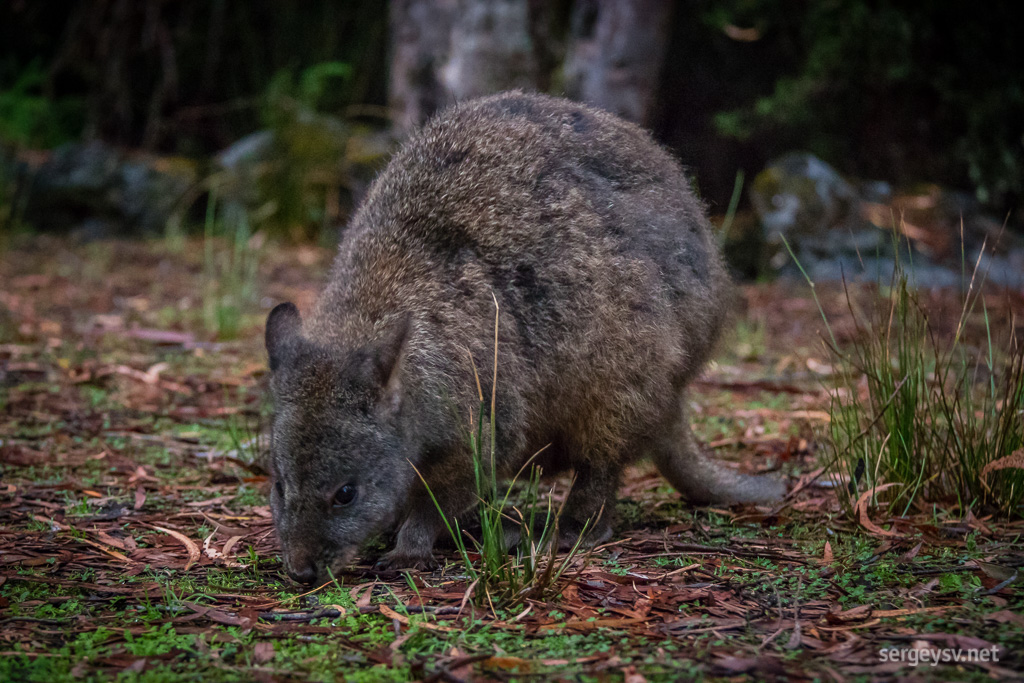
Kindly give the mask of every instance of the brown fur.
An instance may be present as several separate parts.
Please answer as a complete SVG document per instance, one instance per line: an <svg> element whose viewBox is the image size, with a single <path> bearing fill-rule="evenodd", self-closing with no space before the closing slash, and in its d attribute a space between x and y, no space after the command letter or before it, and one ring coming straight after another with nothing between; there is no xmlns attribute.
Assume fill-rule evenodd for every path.
<svg viewBox="0 0 1024 683"><path fill-rule="evenodd" d="M449 515L463 514L475 501L467 428L479 404L471 355L489 397L496 299L499 305L496 459L501 474L514 473L538 449L546 473L572 468L577 476L561 528L575 534L602 509L611 510L622 467L639 456L650 456L673 485L692 503L763 501L779 498L785 489L778 481L732 474L704 460L686 418L686 387L708 360L725 318L729 285L709 222L677 163L641 129L605 113L547 96L507 93L461 104L439 115L399 151L374 184L346 232L326 290L304 324L291 304L282 304L268 317L267 338L276 407L272 453L275 482L272 506L289 573L307 582L349 562L366 537L400 522L396 545L383 562L406 567L425 561L444 526L409 462L418 468ZM357 499L345 506L332 506L335 491L345 483L355 487ZM589 538L596 543L611 534L606 513Z"/></svg>

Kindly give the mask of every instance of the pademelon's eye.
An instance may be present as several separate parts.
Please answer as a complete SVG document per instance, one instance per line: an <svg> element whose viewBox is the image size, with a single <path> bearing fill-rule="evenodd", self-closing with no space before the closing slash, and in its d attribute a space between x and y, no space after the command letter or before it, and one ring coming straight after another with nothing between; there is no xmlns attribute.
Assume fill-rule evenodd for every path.
<svg viewBox="0 0 1024 683"><path fill-rule="evenodd" d="M279 497L284 498L284 490L282 485L280 481L276 481L274 485L274 491Z"/></svg>
<svg viewBox="0 0 1024 683"><path fill-rule="evenodd" d="M346 484L339 488L336 492L333 499L333 506L336 508L345 506L353 502L356 496L356 487L350 484Z"/></svg>

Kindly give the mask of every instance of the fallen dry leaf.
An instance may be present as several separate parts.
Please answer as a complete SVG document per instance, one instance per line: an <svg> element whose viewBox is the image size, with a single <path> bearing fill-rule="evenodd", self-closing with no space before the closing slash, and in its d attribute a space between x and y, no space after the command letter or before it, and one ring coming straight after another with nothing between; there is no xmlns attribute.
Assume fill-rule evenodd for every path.
<svg viewBox="0 0 1024 683"><path fill-rule="evenodd" d="M873 488L863 493L858 499L854 507L859 523L872 534L888 537L898 537L900 534L882 529L869 518L867 510L869 501L874 495L897 485L896 483L887 483Z"/></svg>
<svg viewBox="0 0 1024 683"><path fill-rule="evenodd" d="M623 683L647 683L647 679L643 675L638 672L636 667L631 665L622 670L623 676Z"/></svg>
<svg viewBox="0 0 1024 683"><path fill-rule="evenodd" d="M275 654L274 644L270 641L258 641L253 648L253 660L258 664L265 664L273 659Z"/></svg>
<svg viewBox="0 0 1024 683"><path fill-rule="evenodd" d="M1024 469L1024 448L1017 450L1006 456L994 461L988 463L982 469L980 475L983 480L987 478L988 474L994 471L1010 468L1015 469Z"/></svg>
<svg viewBox="0 0 1024 683"><path fill-rule="evenodd" d="M188 560L183 571L188 571L195 563L199 561L201 554L200 548L196 543L180 532L172 529L155 525L147 525L154 529L168 534L181 542L186 547L188 554Z"/></svg>

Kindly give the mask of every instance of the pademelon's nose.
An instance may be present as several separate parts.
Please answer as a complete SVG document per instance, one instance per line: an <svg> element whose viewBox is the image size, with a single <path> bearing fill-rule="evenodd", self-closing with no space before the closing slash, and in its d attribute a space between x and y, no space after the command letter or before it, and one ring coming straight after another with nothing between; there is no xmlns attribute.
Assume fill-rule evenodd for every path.
<svg viewBox="0 0 1024 683"><path fill-rule="evenodd" d="M315 583L317 576L317 571L315 566L311 561L294 566L289 565L287 571L289 576L298 583L309 585Z"/></svg>

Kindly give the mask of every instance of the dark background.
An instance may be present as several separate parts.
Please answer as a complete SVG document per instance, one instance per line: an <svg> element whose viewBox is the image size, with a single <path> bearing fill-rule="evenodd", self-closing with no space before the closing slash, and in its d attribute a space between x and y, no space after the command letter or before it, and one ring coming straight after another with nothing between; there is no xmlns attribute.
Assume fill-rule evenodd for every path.
<svg viewBox="0 0 1024 683"><path fill-rule="evenodd" d="M701 192L720 213L728 203L738 169L753 175L770 159L789 150L809 150L847 175L897 184L934 183L972 193L993 214L1016 221L1024 172L1024 67L1015 3L887 2L864 0L702 0L684 3L623 1L643 15L626 29L654 53L592 68L621 68L620 79L656 74L638 117L695 172ZM312 111L377 127L396 120L399 133L454 96L443 92L415 112L396 100L395 73L410 74L409 64L395 64L400 31L419 41L432 30L450 36L437 61L411 67L428 82L452 48L494 39L493 27L451 27L486 2L437 0L436 4L403 0L307 0L298 4L265 0L94 0L86 2L17 0L0 4L0 143L9 151L49 150L68 142L99 139L120 148L203 160L274 121L273 93L292 92ZM612 1L494 0L505 12L524 7L528 17L529 85L558 94L579 95L566 75L566 61L595 33ZM523 83L521 73L493 84L491 90Z"/></svg>

